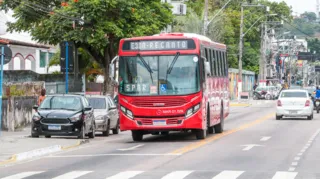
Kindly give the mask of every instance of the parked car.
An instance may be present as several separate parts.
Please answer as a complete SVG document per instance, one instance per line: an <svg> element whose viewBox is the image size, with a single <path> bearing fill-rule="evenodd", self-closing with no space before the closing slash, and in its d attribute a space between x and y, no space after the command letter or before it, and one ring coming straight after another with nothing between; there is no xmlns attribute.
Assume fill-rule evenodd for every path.
<svg viewBox="0 0 320 179"><path fill-rule="evenodd" d="M283 90L280 94L277 103L276 119L279 120L283 117L306 117L310 120L314 119L313 118L313 111L314 105L311 99L311 97L306 90Z"/></svg>
<svg viewBox="0 0 320 179"><path fill-rule="evenodd" d="M114 135L119 133L119 112L116 105L111 97L112 96L106 95L108 96L104 96L98 95L100 96L87 96L88 101L89 99L89 104L94 108L94 112L96 128L96 131L102 132L104 136L109 136L109 133L111 129Z"/></svg>
<svg viewBox="0 0 320 179"><path fill-rule="evenodd" d="M258 86L253 92L253 99L255 100L262 99L271 100L275 98L278 94L280 90L280 89L275 86Z"/></svg>
<svg viewBox="0 0 320 179"><path fill-rule="evenodd" d="M95 138L95 122L93 112L93 108L89 104L88 100L84 96L78 95L51 95L46 97L39 107L37 106L33 106L36 112L32 119L32 126L31 137L38 137L43 134L46 138L50 138L52 136L77 136L82 139L87 135L91 138Z"/></svg>

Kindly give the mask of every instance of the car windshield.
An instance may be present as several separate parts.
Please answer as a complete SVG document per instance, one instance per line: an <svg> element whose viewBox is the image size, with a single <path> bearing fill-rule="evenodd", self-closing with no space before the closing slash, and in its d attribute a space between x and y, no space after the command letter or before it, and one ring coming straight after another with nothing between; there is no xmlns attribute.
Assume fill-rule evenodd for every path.
<svg viewBox="0 0 320 179"><path fill-rule="evenodd" d="M106 99L104 98L90 98L89 96L88 100L90 105L95 109L106 109Z"/></svg>
<svg viewBox="0 0 320 179"><path fill-rule="evenodd" d="M194 93L200 91L199 72L199 66L198 57L195 55L174 55L170 56L157 56L121 57L119 64L120 81L119 92L128 95L144 95L142 96L151 95L181 95Z"/></svg>
<svg viewBox="0 0 320 179"><path fill-rule="evenodd" d="M305 98L307 97L307 93L305 92L284 92L281 94L281 98Z"/></svg>
<svg viewBox="0 0 320 179"><path fill-rule="evenodd" d="M45 99L41 104L39 108L39 109L54 110L58 109L71 110L81 110L82 106L82 104L80 98L81 97L71 96L48 96L50 97L46 97Z"/></svg>

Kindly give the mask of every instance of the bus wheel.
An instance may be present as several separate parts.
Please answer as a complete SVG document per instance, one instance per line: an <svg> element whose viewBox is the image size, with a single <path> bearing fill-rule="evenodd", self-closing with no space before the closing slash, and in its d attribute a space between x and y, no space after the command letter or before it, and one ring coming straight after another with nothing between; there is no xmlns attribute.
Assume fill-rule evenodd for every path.
<svg viewBox="0 0 320 179"><path fill-rule="evenodd" d="M207 130L208 134L213 134L214 132L214 128L210 126L210 116L209 118L210 114L208 109L207 118L207 126L208 132Z"/></svg>
<svg viewBox="0 0 320 179"><path fill-rule="evenodd" d="M221 110L220 117L220 123L214 126L215 132L218 133L222 133L224 128L224 119L223 110Z"/></svg>
<svg viewBox="0 0 320 179"><path fill-rule="evenodd" d="M132 131L132 137L133 141L142 141L143 137L143 133L140 131Z"/></svg>
<svg viewBox="0 0 320 179"><path fill-rule="evenodd" d="M196 130L195 131L196 137L198 140L203 139L205 139L207 134L207 130L205 129L198 129Z"/></svg>

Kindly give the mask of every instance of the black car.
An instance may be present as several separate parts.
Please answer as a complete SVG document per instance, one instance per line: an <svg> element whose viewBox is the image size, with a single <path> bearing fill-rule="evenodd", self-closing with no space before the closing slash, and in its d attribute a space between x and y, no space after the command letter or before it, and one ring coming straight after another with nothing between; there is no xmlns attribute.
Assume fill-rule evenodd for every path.
<svg viewBox="0 0 320 179"><path fill-rule="evenodd" d="M46 97L39 107L37 106L33 106L36 112L32 119L32 126L31 137L39 137L39 135L43 135L47 138L50 138L52 136L76 136L83 139L87 134L91 138L95 138L95 122L93 112L93 108L89 104L88 100L84 96L78 95L51 95Z"/></svg>

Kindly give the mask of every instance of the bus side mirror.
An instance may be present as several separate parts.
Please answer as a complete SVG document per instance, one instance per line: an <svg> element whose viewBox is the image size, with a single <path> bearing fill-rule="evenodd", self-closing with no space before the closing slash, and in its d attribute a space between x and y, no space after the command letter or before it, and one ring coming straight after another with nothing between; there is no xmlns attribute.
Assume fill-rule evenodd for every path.
<svg viewBox="0 0 320 179"><path fill-rule="evenodd" d="M114 79L114 64L110 64L109 67L109 79L110 77L113 81Z"/></svg>
<svg viewBox="0 0 320 179"><path fill-rule="evenodd" d="M114 76L115 72L115 68L114 66L116 65L114 65L118 59L118 56L117 56L113 58L109 66L109 78L111 79L112 83L117 85L118 83L115 79L115 74Z"/></svg>

